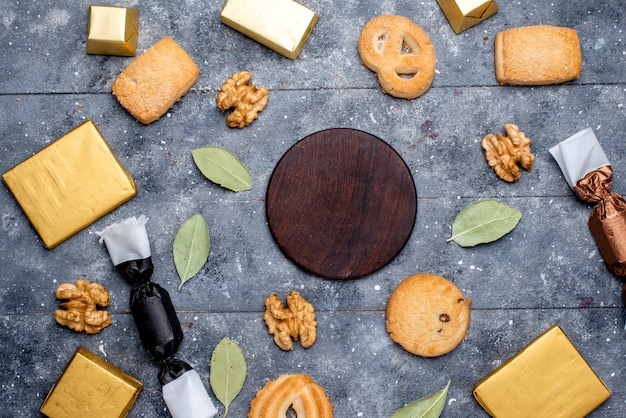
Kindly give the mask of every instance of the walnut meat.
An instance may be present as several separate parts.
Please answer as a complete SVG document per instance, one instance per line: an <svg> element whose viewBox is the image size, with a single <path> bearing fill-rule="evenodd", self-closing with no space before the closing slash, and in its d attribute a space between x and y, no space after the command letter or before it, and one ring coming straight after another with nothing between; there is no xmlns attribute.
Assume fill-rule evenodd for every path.
<svg viewBox="0 0 626 418"><path fill-rule="evenodd" d="M530 172L533 166L535 157L530 150L530 138L527 138L524 132L520 130L517 125L509 123L504 125L505 130L507 137L498 132L497 138L494 134L489 134L484 137L482 141L482 147L485 151L485 156L489 165L493 168L498 177L508 182L513 182L518 180L522 174L518 165Z"/></svg>
<svg viewBox="0 0 626 418"><path fill-rule="evenodd" d="M109 312L97 310L97 306L104 307L108 306L110 301L110 295L102 285L96 283L92 283L83 279L79 279L75 285L70 283L64 283L58 286L56 290L56 298L67 300L60 305L66 310L56 310L54 314L56 322L78 332L84 331L88 334L93 334L98 333L104 328L108 326L112 323Z"/></svg>
<svg viewBox="0 0 626 418"><path fill-rule="evenodd" d="M255 84L247 84L251 78L251 74L247 71L243 71L232 74L232 77L226 80L217 96L216 102L219 109L223 112L234 107L234 109L228 116L226 121L228 126L242 128L248 125L258 118L258 113L264 109L269 99L269 91L264 87L257 88Z"/></svg>
<svg viewBox="0 0 626 418"><path fill-rule="evenodd" d="M282 350L291 350L293 347L293 340L300 340L301 345L306 348L311 346L316 341L316 328L317 324L313 306L304 299L296 290L290 292L287 298L287 308L285 308L280 298L275 294L270 295L265 301L265 305L266 309L263 317L268 327L268 332L274 335L274 341Z"/></svg>

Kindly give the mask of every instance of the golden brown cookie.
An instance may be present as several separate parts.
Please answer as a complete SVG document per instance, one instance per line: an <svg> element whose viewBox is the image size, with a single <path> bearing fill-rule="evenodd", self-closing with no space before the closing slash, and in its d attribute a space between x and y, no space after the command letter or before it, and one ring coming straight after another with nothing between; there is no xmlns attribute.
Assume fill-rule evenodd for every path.
<svg viewBox="0 0 626 418"><path fill-rule="evenodd" d="M422 28L406 17L386 14L371 19L364 27L358 42L358 48L361 59L364 65L376 73L379 82L384 92L399 98L412 99L420 96L428 90L434 79L436 63L435 49L429 37Z"/></svg>
<svg viewBox="0 0 626 418"><path fill-rule="evenodd" d="M408 351L414 354L426 357L435 357L448 353L458 346L465 338L470 322L470 308L471 300L464 297L460 289L447 279L431 274L416 274L405 279L398 285L389 298L386 310L386 325L392 339Z"/></svg>
<svg viewBox="0 0 626 418"><path fill-rule="evenodd" d="M292 375L281 375L276 380L268 382L262 389L257 392L256 396L251 402L248 418L285 418L290 407L296 412L298 418L333 418L333 407L323 388L314 382L310 376L303 374L294 374Z"/></svg>
<svg viewBox="0 0 626 418"><path fill-rule="evenodd" d="M128 65L113 83L112 91L122 106L128 110L138 121L144 124L152 123L158 119L187 93L197 80L199 73L198 67L184 49L169 37L165 37Z"/></svg>
<svg viewBox="0 0 626 418"><path fill-rule="evenodd" d="M573 80L580 76L582 59L580 43L576 30L569 28L544 25L536 25L509 29L496 34L494 55L496 79L500 84L517 85L546 85L557 84Z"/></svg>

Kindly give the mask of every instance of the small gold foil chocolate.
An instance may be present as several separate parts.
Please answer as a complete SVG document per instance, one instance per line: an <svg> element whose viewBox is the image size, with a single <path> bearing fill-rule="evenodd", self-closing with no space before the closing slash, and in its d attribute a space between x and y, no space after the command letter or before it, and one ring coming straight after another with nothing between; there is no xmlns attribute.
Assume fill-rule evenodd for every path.
<svg viewBox="0 0 626 418"><path fill-rule="evenodd" d="M478 402L491 416L512 418L519 417L547 418L566 417L584 417L605 401L611 393L602 380L597 376L558 325L553 325L548 330L478 383L474 388L473 393Z"/></svg>
<svg viewBox="0 0 626 418"><path fill-rule="evenodd" d="M81 346L77 350L73 357L66 366L61 376L51 389L39 411L50 418L83 417L115 418L126 417L143 388L143 383Z"/></svg>
<svg viewBox="0 0 626 418"><path fill-rule="evenodd" d="M498 12L498 7L495 0L437 0L437 1L455 33L458 34L479 23Z"/></svg>
<svg viewBox="0 0 626 418"><path fill-rule="evenodd" d="M319 17L314 11L291 0L228 0L221 12L221 22L229 26L290 59L296 59L300 53Z"/></svg>
<svg viewBox="0 0 626 418"><path fill-rule="evenodd" d="M16 166L4 173L2 177L31 223L40 236L46 248L51 249L104 215L136 195L137 191L134 181L123 167L92 121L88 120Z"/></svg>
<svg viewBox="0 0 626 418"><path fill-rule="evenodd" d="M91 5L89 9L87 32L86 53L91 54L123 56L135 56L137 43L139 19L139 9L113 6L97 6Z"/></svg>

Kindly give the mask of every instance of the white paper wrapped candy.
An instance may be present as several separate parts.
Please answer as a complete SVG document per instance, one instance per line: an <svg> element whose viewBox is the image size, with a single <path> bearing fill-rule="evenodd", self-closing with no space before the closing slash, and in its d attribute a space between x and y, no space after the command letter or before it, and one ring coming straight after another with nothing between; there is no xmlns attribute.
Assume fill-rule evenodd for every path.
<svg viewBox="0 0 626 418"><path fill-rule="evenodd" d="M162 386L162 394L169 411L173 418L211 418L218 412L207 392L205 387L198 373L187 363L181 360L174 358L170 358L163 366L159 375L159 380Z"/></svg>

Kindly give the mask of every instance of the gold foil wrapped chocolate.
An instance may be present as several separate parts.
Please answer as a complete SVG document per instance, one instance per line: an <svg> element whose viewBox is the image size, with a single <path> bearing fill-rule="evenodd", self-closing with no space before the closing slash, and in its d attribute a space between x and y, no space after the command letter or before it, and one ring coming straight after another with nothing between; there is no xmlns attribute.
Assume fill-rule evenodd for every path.
<svg viewBox="0 0 626 418"><path fill-rule="evenodd" d="M568 183L578 198L584 202L596 205L592 211L588 223L591 232L608 269L616 275L622 277L626 276L626 200L619 194L611 190L612 184L612 169L592 129L588 128L579 132L549 150L559 165Z"/></svg>
<svg viewBox="0 0 626 418"><path fill-rule="evenodd" d="M474 26L498 12L498 7L495 0L437 0L438 3L445 15L455 33L458 34Z"/></svg>
<svg viewBox="0 0 626 418"><path fill-rule="evenodd" d="M85 417L113 418L126 417L143 388L143 383L81 346L77 350L72 358L65 368L61 376L51 389L40 409L41 413L50 418Z"/></svg>
<svg viewBox="0 0 626 418"><path fill-rule="evenodd" d="M89 8L87 31L86 54L91 54L125 56L135 56L138 35L139 17L139 9L113 6L96 6L92 5Z"/></svg>
<svg viewBox="0 0 626 418"><path fill-rule="evenodd" d="M611 393L604 383L594 372L558 325L553 325L544 333L483 379L475 386L473 392L476 399L489 415L494 417L521 418L583 418L610 397Z"/></svg>
<svg viewBox="0 0 626 418"><path fill-rule="evenodd" d="M227 0L221 12L221 22L227 25L286 57L292 59L297 58L319 18L315 12L304 6L291 0Z"/></svg>
<svg viewBox="0 0 626 418"><path fill-rule="evenodd" d="M2 177L31 223L40 236L46 248L51 249L136 195L137 191L135 184L129 174L123 167L92 121L88 120L16 166L4 173Z"/></svg>

